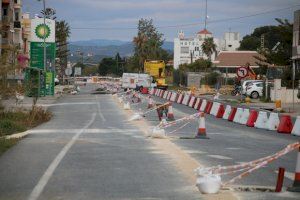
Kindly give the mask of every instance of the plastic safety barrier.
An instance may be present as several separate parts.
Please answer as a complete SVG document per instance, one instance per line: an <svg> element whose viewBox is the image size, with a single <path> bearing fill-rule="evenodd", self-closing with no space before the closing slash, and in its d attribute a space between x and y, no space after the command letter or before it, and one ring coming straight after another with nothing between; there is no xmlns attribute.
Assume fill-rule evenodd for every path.
<svg viewBox="0 0 300 200"><path fill-rule="evenodd" d="M255 110L251 110L248 120L246 124L248 127L254 127L256 121L258 117L258 112Z"/></svg>
<svg viewBox="0 0 300 200"><path fill-rule="evenodd" d="M228 120L229 116L231 112L231 110L232 110L230 105L226 105L226 107L223 117L224 120Z"/></svg>
<svg viewBox="0 0 300 200"><path fill-rule="evenodd" d="M188 105L190 99L190 95L185 95L182 102L183 105Z"/></svg>
<svg viewBox="0 0 300 200"><path fill-rule="evenodd" d="M284 133L289 134L291 133L293 128L293 124L292 121L291 116L287 115L282 115L280 119L280 121L277 131L279 133Z"/></svg>
<svg viewBox="0 0 300 200"><path fill-rule="evenodd" d="M250 113L249 109L244 109L242 116L239 122L241 124L246 125L247 122L249 117Z"/></svg>
<svg viewBox="0 0 300 200"><path fill-rule="evenodd" d="M300 116L298 116L296 120L292 130L292 134L295 135L300 136Z"/></svg>
<svg viewBox="0 0 300 200"><path fill-rule="evenodd" d="M196 97L195 96L191 96L188 106L191 107L193 107L195 105Z"/></svg>
<svg viewBox="0 0 300 200"><path fill-rule="evenodd" d="M278 126L280 122L278 113L273 113L274 112L270 113L270 114L267 124L267 129L270 130L277 130L278 128Z"/></svg>
<svg viewBox="0 0 300 200"><path fill-rule="evenodd" d="M207 100L205 99L203 99L202 102L200 109L201 112L204 112L207 105Z"/></svg>
<svg viewBox="0 0 300 200"><path fill-rule="evenodd" d="M257 128L263 129L267 129L267 126L266 126L268 119L267 112L263 111L260 111L259 113L256 121L254 127Z"/></svg>
<svg viewBox="0 0 300 200"><path fill-rule="evenodd" d="M238 123L240 123L240 121L242 117L243 112L243 108L237 108L237 110L235 116L233 120L233 122Z"/></svg>

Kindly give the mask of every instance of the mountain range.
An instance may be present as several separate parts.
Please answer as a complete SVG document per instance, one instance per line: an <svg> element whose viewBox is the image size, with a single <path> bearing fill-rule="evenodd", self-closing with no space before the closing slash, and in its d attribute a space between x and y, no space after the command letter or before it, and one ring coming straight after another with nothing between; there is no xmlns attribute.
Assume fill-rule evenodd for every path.
<svg viewBox="0 0 300 200"><path fill-rule="evenodd" d="M104 57L114 57L118 52L122 57L127 56L125 57L133 55L134 51L134 46L132 42L126 41L115 40L97 39L93 39L95 40L76 41L70 42L69 47L70 52L73 56L74 58L70 60L78 59L78 50L79 50L84 53L85 57L89 54L94 56L91 57L103 58ZM166 50L172 53L173 51L173 42L171 42L165 41L163 47ZM90 58L93 60L95 59Z"/></svg>

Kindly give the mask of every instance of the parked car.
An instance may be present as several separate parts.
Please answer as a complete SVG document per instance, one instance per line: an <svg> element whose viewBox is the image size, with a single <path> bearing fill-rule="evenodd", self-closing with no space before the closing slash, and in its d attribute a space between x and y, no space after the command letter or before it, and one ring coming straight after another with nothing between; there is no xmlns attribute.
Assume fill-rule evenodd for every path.
<svg viewBox="0 0 300 200"><path fill-rule="evenodd" d="M261 80L247 80L243 81L241 85L242 85L241 89L241 93L244 95L246 95L246 89L248 85L253 83L260 82L264 82Z"/></svg>
<svg viewBox="0 0 300 200"><path fill-rule="evenodd" d="M263 86L264 86L263 82L255 82L248 84L248 85L246 89L246 95L252 97L250 98L256 99L262 96L263 96Z"/></svg>

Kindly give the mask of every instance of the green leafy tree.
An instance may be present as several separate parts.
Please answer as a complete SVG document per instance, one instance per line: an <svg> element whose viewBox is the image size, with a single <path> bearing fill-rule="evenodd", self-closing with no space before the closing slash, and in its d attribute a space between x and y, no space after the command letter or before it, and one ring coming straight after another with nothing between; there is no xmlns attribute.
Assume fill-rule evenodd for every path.
<svg viewBox="0 0 300 200"><path fill-rule="evenodd" d="M114 74L116 66L116 60L112 58L103 58L98 67L98 71L100 75L105 76L109 74Z"/></svg>
<svg viewBox="0 0 300 200"><path fill-rule="evenodd" d="M207 38L205 38L203 43L201 47L203 52L207 55L208 59L211 60L211 57L214 52L216 52L216 44L214 42L213 38L211 37Z"/></svg>

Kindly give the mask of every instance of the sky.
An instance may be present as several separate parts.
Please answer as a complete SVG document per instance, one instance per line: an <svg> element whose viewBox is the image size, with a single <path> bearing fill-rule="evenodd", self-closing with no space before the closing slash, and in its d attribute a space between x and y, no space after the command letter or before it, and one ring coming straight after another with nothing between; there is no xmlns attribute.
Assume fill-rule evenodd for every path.
<svg viewBox="0 0 300 200"><path fill-rule="evenodd" d="M158 27L158 31L164 34L164 38L168 41L172 41L177 36L179 31L182 29L187 37L192 36L204 28L205 10L205 0L46 0L46 5L56 10L57 19L67 21L71 27L71 41L98 39L107 39L129 41L137 34L137 23L140 18L153 19L154 25ZM281 18L293 21L293 12L300 9L300 0L208 0L208 22L207 29L213 33L214 37L221 38L225 32L231 31L234 32L240 32L241 36L252 33L255 28L260 26L277 24L274 18ZM42 10L42 3L37 0L23 0L23 12L30 12L32 16L38 13ZM225 20L223 19L234 18L256 14L263 13L265 14L233 20Z"/></svg>

